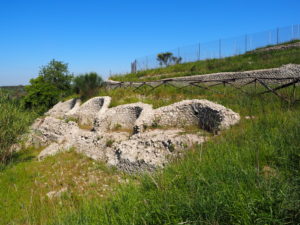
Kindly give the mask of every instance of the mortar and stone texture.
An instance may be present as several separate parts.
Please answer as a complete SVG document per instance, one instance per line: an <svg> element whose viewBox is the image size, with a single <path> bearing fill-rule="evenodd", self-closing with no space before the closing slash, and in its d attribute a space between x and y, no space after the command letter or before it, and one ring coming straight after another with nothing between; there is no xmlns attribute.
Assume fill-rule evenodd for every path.
<svg viewBox="0 0 300 225"><path fill-rule="evenodd" d="M76 118L81 125L92 125L94 121L98 114L105 113L103 112L107 111L109 104L110 106L111 98L107 96L102 96L104 97L96 97L91 99L86 102L75 111L74 110L72 114L67 114L67 116L72 116L70 117Z"/></svg>
<svg viewBox="0 0 300 225"><path fill-rule="evenodd" d="M149 115L149 112L152 113L152 107L153 106L139 102L138 103L128 104L122 105L108 109L106 113L100 114L99 115L96 119L94 123L94 128L98 131L114 130L118 130L127 129L132 130L135 125L137 120L142 120Z"/></svg>
<svg viewBox="0 0 300 225"><path fill-rule="evenodd" d="M71 99L69 100L64 102L60 102L57 104L45 114L48 115L52 115L50 116L58 118L62 118L66 115L65 114L69 112L74 108L76 109L81 103L82 102L78 99Z"/></svg>
<svg viewBox="0 0 300 225"><path fill-rule="evenodd" d="M201 144L209 138L204 135L203 130L211 132L227 129L240 121L240 115L221 105L205 100L186 100L167 106L155 109L150 105L142 103L136 103L117 106L109 109L110 97L96 97L83 104L82 106L77 106L74 110L74 104L75 100L59 103L46 113L47 117L38 119L31 127L31 131L27 142L27 146L33 145L45 147L38 157L41 160L47 157L72 148L76 151L89 157L95 160L101 160L105 162L109 165L128 172L139 172L164 167L171 159L180 155L187 149L197 144ZM74 114L79 119L79 123L84 122L95 125L92 130L84 130L75 122L68 120L68 116L74 118ZM184 128L187 126L194 126L199 128L199 132L193 133L188 133ZM117 125L119 129L115 129Z"/></svg>
<svg viewBox="0 0 300 225"><path fill-rule="evenodd" d="M240 119L238 114L233 113L233 111L222 106L206 100L186 100L167 106L159 108L155 110L153 115L155 123L159 126L174 127L197 126L205 130L212 132L228 128L233 121L237 121Z"/></svg>

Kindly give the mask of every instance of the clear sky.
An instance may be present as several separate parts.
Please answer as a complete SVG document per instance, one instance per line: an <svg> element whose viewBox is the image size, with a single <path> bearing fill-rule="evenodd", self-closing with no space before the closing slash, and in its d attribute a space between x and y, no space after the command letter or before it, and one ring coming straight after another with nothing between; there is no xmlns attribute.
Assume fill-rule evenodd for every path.
<svg viewBox="0 0 300 225"><path fill-rule="evenodd" d="M94 71L100 73L105 79L109 74L110 69L114 73L122 73L130 70L130 62L136 58L190 44L209 41L284 26L300 23L300 0L180 0L153 0L149 1L137 0L118 1L114 0L34 0L0 0L0 85L12 85L27 84L30 78L36 77L41 66L46 64L52 59L60 60L69 64L70 71L76 75L82 73Z"/></svg>

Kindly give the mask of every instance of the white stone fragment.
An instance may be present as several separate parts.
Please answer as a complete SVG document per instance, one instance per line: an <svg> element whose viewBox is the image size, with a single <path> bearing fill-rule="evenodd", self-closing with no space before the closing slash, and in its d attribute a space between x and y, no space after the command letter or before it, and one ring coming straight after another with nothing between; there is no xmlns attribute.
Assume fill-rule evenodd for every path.
<svg viewBox="0 0 300 225"><path fill-rule="evenodd" d="M67 192L68 189L65 187L63 188L58 191L51 191L46 194L46 196L50 199L61 197L62 194L66 192Z"/></svg>
<svg viewBox="0 0 300 225"><path fill-rule="evenodd" d="M68 150L73 146L69 143L61 144L55 143L53 143L51 144L43 150L41 152L38 156L38 159L41 160L42 160L47 157L56 155L57 154L61 152L63 152Z"/></svg>

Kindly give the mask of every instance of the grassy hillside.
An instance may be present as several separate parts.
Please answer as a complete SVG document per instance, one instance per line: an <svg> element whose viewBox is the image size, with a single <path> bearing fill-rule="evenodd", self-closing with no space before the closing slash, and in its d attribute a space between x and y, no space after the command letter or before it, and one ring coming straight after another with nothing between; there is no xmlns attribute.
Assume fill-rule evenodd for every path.
<svg viewBox="0 0 300 225"><path fill-rule="evenodd" d="M72 151L38 162L35 157L41 149L34 150L30 149L15 156L14 161L0 170L0 224L105 224L296 224L299 220L300 188L300 138L300 104L292 106L279 100L275 95L270 94L259 97L252 95L243 95L237 90L227 87L219 87L220 94L196 88L181 90L170 87L161 87L148 94L146 89L136 93L131 89L101 90L99 94L112 96L112 106L139 101L153 104L155 108L185 99L197 98L210 100L224 105L241 114L241 122L202 145L196 146L181 159L177 159L166 168L152 174L136 175L128 175L106 168L103 164L94 162ZM48 199L46 195L49 191L58 190L67 186L68 191L58 198ZM289 95L291 90L285 89L282 94ZM249 115L253 119L244 119Z"/></svg>
<svg viewBox="0 0 300 225"><path fill-rule="evenodd" d="M241 55L219 59L210 59L196 62L186 63L155 69L140 71L134 74L130 74L115 76L110 77L110 79L118 81L141 81L154 80L182 76L197 75L213 73L220 72L227 72L244 71L258 69L264 69L278 67L289 63L300 64L300 48L291 48L291 49L255 52L251 52Z"/></svg>

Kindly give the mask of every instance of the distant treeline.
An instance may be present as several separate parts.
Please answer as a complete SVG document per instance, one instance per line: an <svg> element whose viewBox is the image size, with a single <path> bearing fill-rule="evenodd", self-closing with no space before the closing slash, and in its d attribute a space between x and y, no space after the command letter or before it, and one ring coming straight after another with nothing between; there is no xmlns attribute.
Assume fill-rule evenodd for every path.
<svg viewBox="0 0 300 225"><path fill-rule="evenodd" d="M26 94L25 90L25 86L21 85L17 86L0 86L0 90L4 91L5 92L12 98L19 98L25 95Z"/></svg>

